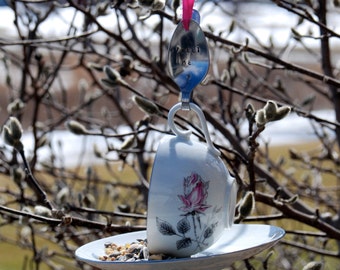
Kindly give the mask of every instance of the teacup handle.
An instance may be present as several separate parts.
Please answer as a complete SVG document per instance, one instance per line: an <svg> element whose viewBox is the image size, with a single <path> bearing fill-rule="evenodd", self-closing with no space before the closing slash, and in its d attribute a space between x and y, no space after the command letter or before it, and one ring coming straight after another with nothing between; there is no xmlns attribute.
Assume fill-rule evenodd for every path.
<svg viewBox="0 0 340 270"><path fill-rule="evenodd" d="M200 121L205 138L208 146L208 150L214 155L216 156L220 156L220 151L214 147L214 146L211 140L207 126L205 117L200 107L195 104L190 102L189 105L190 109L197 113L198 116ZM170 128L177 136L181 136L187 138L188 140L192 132L189 130L184 130L178 129L174 122L174 117L176 112L182 108L182 103L176 103L170 110L168 116L168 124Z"/></svg>

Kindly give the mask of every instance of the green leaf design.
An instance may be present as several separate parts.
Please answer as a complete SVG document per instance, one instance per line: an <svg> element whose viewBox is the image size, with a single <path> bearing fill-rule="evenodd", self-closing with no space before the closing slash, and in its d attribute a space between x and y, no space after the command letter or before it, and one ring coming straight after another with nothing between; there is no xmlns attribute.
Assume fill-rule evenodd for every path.
<svg viewBox="0 0 340 270"><path fill-rule="evenodd" d="M172 226L169 222L162 220L161 219L157 217L156 220L157 226L160 233L164 235L176 235L176 233Z"/></svg>
<svg viewBox="0 0 340 270"><path fill-rule="evenodd" d="M180 220L177 224L177 229L179 233L184 234L188 232L191 228L191 226L187 218L184 218Z"/></svg>

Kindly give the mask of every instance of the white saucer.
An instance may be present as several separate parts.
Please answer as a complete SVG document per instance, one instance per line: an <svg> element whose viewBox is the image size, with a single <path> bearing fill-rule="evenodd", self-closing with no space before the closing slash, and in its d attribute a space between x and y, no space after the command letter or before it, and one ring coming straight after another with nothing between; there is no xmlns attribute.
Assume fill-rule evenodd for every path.
<svg viewBox="0 0 340 270"><path fill-rule="evenodd" d="M248 258L274 245L285 235L285 231L281 228L269 225L255 224L234 224L231 229L225 229L221 238L213 245L209 248L188 258L183 258L157 261L121 262L112 262L102 261L97 258L104 254L104 244L110 242L120 245L133 242L137 239L146 239L146 231L135 232L118 235L97 240L84 245L77 249L75 253L77 259L104 270L172 270L178 269L185 270L201 270L199 269L219 270L229 266L236 261Z"/></svg>

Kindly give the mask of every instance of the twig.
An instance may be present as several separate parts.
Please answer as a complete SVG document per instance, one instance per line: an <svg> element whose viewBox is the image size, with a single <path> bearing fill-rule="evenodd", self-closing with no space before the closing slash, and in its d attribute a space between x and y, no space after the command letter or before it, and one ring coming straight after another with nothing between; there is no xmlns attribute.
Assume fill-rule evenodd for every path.
<svg viewBox="0 0 340 270"><path fill-rule="evenodd" d="M74 40L80 39L81 38L90 36L98 32L98 30L91 30L78 35L75 35L62 37L47 39L48 38L39 39L35 39L15 40L9 40L1 39L0 37L0 46L8 46L25 45L34 46L39 44L58 43L65 41Z"/></svg>
<svg viewBox="0 0 340 270"><path fill-rule="evenodd" d="M282 212L287 218L293 219L318 229L321 231L326 233L328 237L338 240L340 240L340 230L327 223L319 218L318 218L316 214L312 215L313 214L306 214L300 211L295 208L295 204L291 205L285 204L284 203L280 204L275 203L274 197L264 193L257 191L255 198L256 198L256 201L262 202L272 206L272 207L276 208Z"/></svg>
<svg viewBox="0 0 340 270"><path fill-rule="evenodd" d="M324 249L318 248L313 247L309 245L299 243L295 241L291 241L283 239L283 240L280 241L280 244L282 244L297 248L302 249L306 251L312 252L323 256L327 256L332 257L339 258L339 254L338 252L330 251Z"/></svg>
<svg viewBox="0 0 340 270"><path fill-rule="evenodd" d="M73 211L90 213L95 214L99 214L109 216L123 217L127 218L142 219L146 219L146 215L131 213L126 213L114 211L107 211L99 210L91 208L81 207L77 207L69 204L67 207L69 210Z"/></svg>
<svg viewBox="0 0 340 270"><path fill-rule="evenodd" d="M340 88L340 81L336 79L314 71L295 64L289 63L275 56L249 46L244 47L242 44L225 39L219 36L217 36L207 31L203 33L205 33L206 37L211 39L222 44L228 45L237 48L243 48L243 51L252 53L256 55L264 58L282 66L289 70L295 71L299 73L316 79L324 83Z"/></svg>
<svg viewBox="0 0 340 270"><path fill-rule="evenodd" d="M11 218L19 220L19 217L26 217L31 218L37 221L40 221L53 227L60 226L68 226L83 227L91 229L99 229L104 232L112 232L123 233L144 230L147 228L141 225L127 225L107 224L100 222L93 221L76 217L63 215L61 218L52 218L38 215L18 210L0 205L0 211L4 214L9 213L7 214L12 214Z"/></svg>

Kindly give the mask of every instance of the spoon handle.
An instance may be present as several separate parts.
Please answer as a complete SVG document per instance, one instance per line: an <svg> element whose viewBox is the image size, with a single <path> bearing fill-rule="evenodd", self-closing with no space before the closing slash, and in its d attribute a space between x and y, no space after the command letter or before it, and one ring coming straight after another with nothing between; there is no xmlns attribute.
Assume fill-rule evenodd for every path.
<svg viewBox="0 0 340 270"><path fill-rule="evenodd" d="M180 89L181 94L182 108L184 110L190 110L189 104L191 100L193 90L205 77L208 72L210 63L209 56L209 50L207 41L203 32L199 25L199 13L194 19L190 20L189 31L185 31L183 24L179 23L176 28L171 39L168 52L168 68L170 74Z"/></svg>

